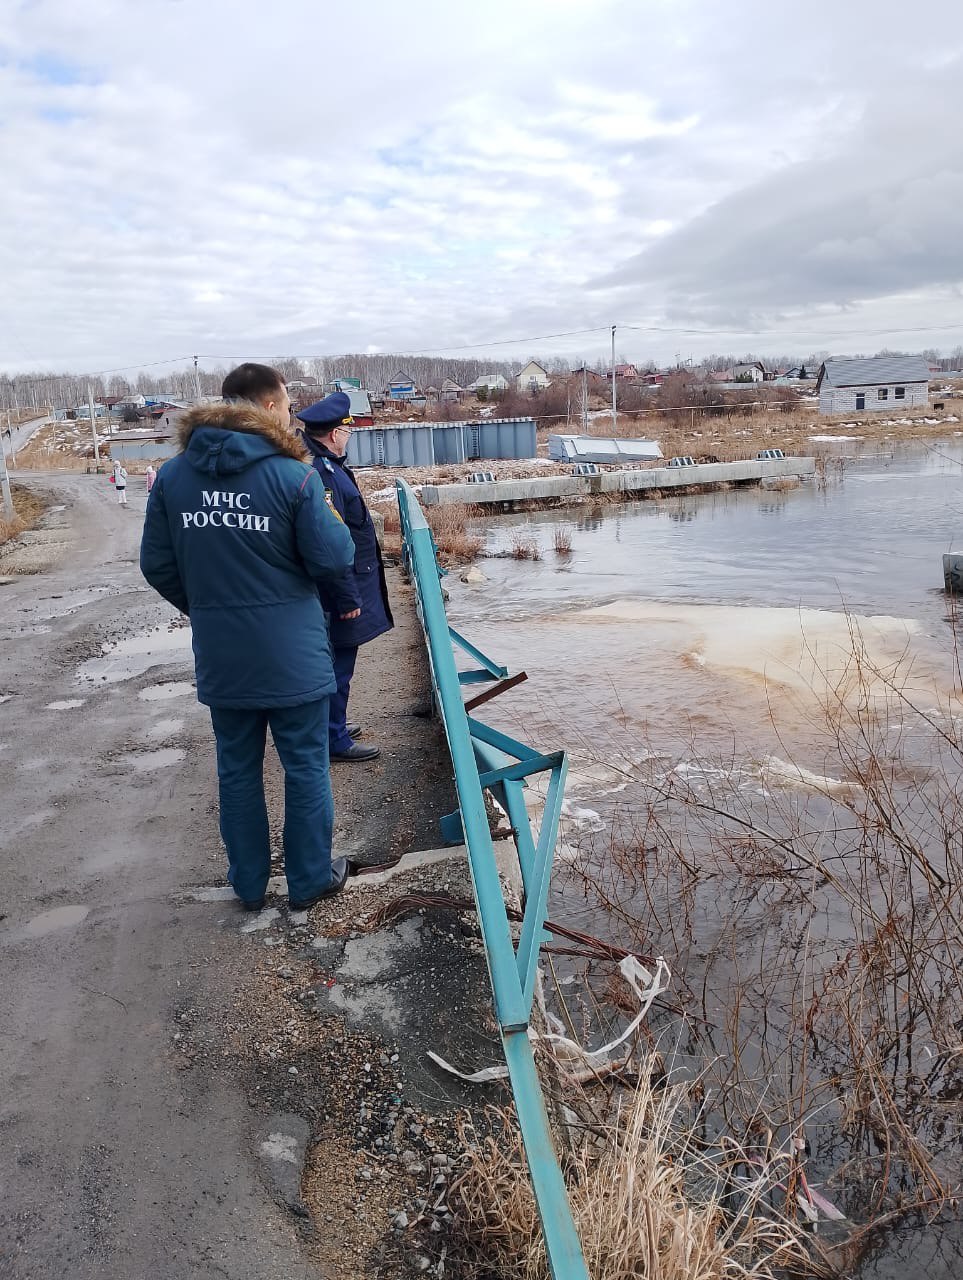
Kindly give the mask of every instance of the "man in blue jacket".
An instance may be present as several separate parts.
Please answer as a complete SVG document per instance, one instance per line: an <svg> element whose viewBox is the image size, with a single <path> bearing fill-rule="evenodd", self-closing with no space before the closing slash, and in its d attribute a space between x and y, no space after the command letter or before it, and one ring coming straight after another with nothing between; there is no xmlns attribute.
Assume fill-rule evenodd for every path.
<svg viewBox="0 0 963 1280"><path fill-rule="evenodd" d="M330 759L337 761L363 762L380 756L379 747L353 741L360 728L347 722L347 704L359 646L393 628L382 557L373 521L344 455L352 428L349 397L343 392L335 392L296 415L305 425L303 436L332 504L351 533L355 550L352 568L342 580L321 585L321 597L329 617L337 691L331 700L329 724Z"/></svg>
<svg viewBox="0 0 963 1280"><path fill-rule="evenodd" d="M328 707L337 686L319 587L337 584L354 563L355 549L349 531L328 506L324 489L290 423L290 404L283 378L271 367L250 363L231 371L222 387L223 404L201 406L184 415L177 427L182 453L163 464L149 496L140 559L143 576L166 599L191 618L199 702L209 705L217 749L221 831L229 861L228 879L247 910L262 908L270 872L269 826L263 787L263 759L268 725L285 772L284 860L291 909L302 910L343 887L349 868L345 858L332 859L333 805L328 762Z"/></svg>

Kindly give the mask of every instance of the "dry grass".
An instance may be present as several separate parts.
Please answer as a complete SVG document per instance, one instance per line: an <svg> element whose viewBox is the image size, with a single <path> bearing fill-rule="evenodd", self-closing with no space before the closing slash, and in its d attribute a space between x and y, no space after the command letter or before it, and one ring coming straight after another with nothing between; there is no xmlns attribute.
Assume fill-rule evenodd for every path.
<svg viewBox="0 0 963 1280"><path fill-rule="evenodd" d="M696 412L687 410L669 414L620 415L618 435L630 438L638 436L657 439L666 457L686 455L714 457L723 462L754 457L761 448L781 448L789 456L810 456L825 449L825 444L810 439L813 435L858 437L859 441L891 443L899 439L944 437L963 421L963 404L949 400L944 411L906 413L821 416L814 405L795 406L791 412L732 409L730 413L703 417ZM609 434L611 427L608 422L600 434Z"/></svg>
<svg viewBox="0 0 963 1280"><path fill-rule="evenodd" d="M556 526L553 532L553 544L556 554L560 556L567 556L571 554L572 548L572 532L570 526Z"/></svg>
<svg viewBox="0 0 963 1280"><path fill-rule="evenodd" d="M13 484L12 493L15 514L12 520L7 520L0 512L0 546L37 523L46 509L47 503L39 496L23 486Z"/></svg>
<svg viewBox="0 0 963 1280"><path fill-rule="evenodd" d="M88 421L81 420L52 421L39 429L16 455L17 468L27 470L67 470L86 471L94 466L92 432ZM149 459L131 459L124 464L131 474L144 473ZM102 466L109 466L110 438L100 436L99 450ZM100 422L100 429L105 431L105 424ZM155 465L165 460L155 459Z"/></svg>
<svg viewBox="0 0 963 1280"><path fill-rule="evenodd" d="M756 1153L729 1145L708 1151L694 1135L700 1127L696 1089L680 1084L656 1086L663 1074L655 1056L641 1062L636 1089L614 1097L606 1115L579 1126L566 1171L571 1206L592 1280L737 1280L746 1276L765 1280L790 1270L809 1275L826 1273L809 1255L802 1230L776 1207L788 1194L798 1158L792 1145L760 1162ZM513 1114L493 1113L493 1132L481 1139L470 1130L463 1133L468 1166L452 1187L449 1201L456 1214L453 1243L467 1276L516 1280L546 1280L549 1273L533 1193ZM586 1095L566 1098L578 1114L598 1113L598 1105Z"/></svg>
<svg viewBox="0 0 963 1280"><path fill-rule="evenodd" d="M475 509L467 505L454 504L426 508L426 517L431 528L439 554L446 563L472 562L479 555L484 544L483 538L468 532L467 524L476 514Z"/></svg>
<svg viewBox="0 0 963 1280"><path fill-rule="evenodd" d="M511 557L517 560L540 561L542 557L541 549L533 532L525 528L519 528L512 531L511 548Z"/></svg>

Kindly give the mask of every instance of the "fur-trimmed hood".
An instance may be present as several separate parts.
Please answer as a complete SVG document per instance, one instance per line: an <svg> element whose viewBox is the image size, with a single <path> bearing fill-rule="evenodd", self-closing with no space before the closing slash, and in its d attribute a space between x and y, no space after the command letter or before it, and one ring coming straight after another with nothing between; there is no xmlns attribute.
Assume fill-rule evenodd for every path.
<svg viewBox="0 0 963 1280"><path fill-rule="evenodd" d="M203 428L263 437L273 447L272 451L299 461L309 461L311 456L297 433L282 426L265 410L252 403L237 402L198 406L184 414L176 424L176 436L182 451L187 451L195 432Z"/></svg>

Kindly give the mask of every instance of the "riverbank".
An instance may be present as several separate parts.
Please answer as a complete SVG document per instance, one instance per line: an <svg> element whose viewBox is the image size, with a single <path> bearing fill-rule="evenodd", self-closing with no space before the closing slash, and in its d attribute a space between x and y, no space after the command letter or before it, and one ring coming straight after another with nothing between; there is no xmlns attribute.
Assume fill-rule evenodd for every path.
<svg viewBox="0 0 963 1280"><path fill-rule="evenodd" d="M803 1139L808 1185L844 1217L827 1228L849 1243L834 1259L844 1275L885 1280L916 1273L922 1256L928 1277L956 1276L961 1237L954 1199L961 1185L958 1034L963 944L956 848L963 774L955 612L942 590L941 553L958 539L963 440L940 440L865 451L825 484L783 494L746 490L647 503L475 520L488 555L481 576L451 581L450 621L512 667L529 660L529 681L490 710L490 722L545 749L563 737L571 753L563 836L565 855L548 910L642 955L664 955L672 970L674 1009L660 1008L649 1029L669 1077L704 1091L693 1121L700 1139L755 1143L748 1169L760 1172L771 1158L788 1171L793 1140ZM584 1036L604 1033L606 1021L585 991L612 999L610 972L557 959L555 999L575 1003ZM541 555L513 559L513 541L525 536ZM561 517L570 537L564 557L551 550Z"/></svg>

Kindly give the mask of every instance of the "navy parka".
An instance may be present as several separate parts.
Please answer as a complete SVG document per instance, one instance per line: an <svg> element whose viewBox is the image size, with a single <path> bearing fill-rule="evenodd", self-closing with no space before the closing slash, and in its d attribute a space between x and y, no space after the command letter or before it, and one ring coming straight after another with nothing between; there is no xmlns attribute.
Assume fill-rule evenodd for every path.
<svg viewBox="0 0 963 1280"><path fill-rule="evenodd" d="M307 433L301 434L313 458L313 463L330 495L331 501L350 533L354 544L353 567L340 581L323 583L319 588L324 608L329 613L331 642L335 648L350 648L369 642L393 627L382 556L374 524L352 473L345 460ZM360 608L362 613L355 619L342 619L341 615Z"/></svg>
<svg viewBox="0 0 963 1280"><path fill-rule="evenodd" d="M331 512L317 474L306 462L301 440L253 404L227 404L201 407L184 416L178 429L183 452L162 465L149 497L140 554L141 569L149 584L191 619L199 701L215 707L268 709L300 705L329 695L337 689L326 623L318 591L341 580L355 562L355 547L346 526Z"/></svg>

